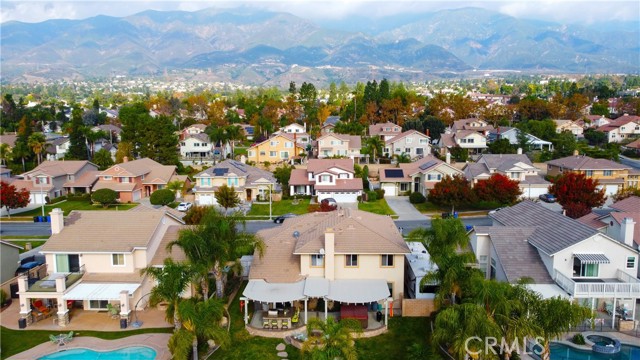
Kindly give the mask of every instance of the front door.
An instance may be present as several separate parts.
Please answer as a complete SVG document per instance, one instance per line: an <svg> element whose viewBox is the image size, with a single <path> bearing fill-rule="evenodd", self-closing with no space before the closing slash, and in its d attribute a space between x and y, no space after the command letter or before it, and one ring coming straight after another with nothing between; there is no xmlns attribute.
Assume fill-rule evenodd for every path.
<svg viewBox="0 0 640 360"><path fill-rule="evenodd" d="M251 201L252 199L252 189L246 189L246 199L247 201Z"/></svg>

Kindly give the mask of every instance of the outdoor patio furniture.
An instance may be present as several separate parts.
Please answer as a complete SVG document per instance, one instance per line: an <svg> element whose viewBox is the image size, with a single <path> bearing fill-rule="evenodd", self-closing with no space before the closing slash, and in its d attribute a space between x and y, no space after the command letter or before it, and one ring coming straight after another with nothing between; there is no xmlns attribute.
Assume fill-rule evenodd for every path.
<svg viewBox="0 0 640 360"><path fill-rule="evenodd" d="M272 321L271 319L271 329L276 329L280 328L278 326L278 321L277 319L273 319Z"/></svg>
<svg viewBox="0 0 640 360"><path fill-rule="evenodd" d="M299 317L300 311L297 307L291 319L292 326L298 323L299 321Z"/></svg>
<svg viewBox="0 0 640 360"><path fill-rule="evenodd" d="M287 319L285 319L281 321L281 329L288 329L289 327L289 320Z"/></svg>
<svg viewBox="0 0 640 360"><path fill-rule="evenodd" d="M263 328L268 329L272 328L271 327L270 320L266 318L263 318Z"/></svg>

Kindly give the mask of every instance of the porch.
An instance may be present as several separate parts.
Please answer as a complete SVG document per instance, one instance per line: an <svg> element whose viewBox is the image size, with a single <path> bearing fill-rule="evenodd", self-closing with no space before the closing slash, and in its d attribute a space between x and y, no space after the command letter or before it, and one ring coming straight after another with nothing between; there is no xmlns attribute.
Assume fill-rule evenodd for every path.
<svg viewBox="0 0 640 360"><path fill-rule="evenodd" d="M634 276L626 273L618 269L615 278L572 278L560 272L555 271L554 276L554 281L562 288L575 298L590 298L594 297L599 298L640 298L640 281Z"/></svg>

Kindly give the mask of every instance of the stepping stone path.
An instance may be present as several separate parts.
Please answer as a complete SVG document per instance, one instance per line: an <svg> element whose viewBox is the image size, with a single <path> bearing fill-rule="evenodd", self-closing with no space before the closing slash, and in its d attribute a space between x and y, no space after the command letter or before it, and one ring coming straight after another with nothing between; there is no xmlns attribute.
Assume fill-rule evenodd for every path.
<svg viewBox="0 0 640 360"><path fill-rule="evenodd" d="M283 343L281 343L276 346L276 351L279 351L280 352L285 350L286 349L286 345Z"/></svg>
<svg viewBox="0 0 640 360"><path fill-rule="evenodd" d="M288 357L288 353L286 352L278 352L277 355L278 356L282 358L286 358Z"/></svg>
<svg viewBox="0 0 640 360"><path fill-rule="evenodd" d="M284 351L286 349L286 345L283 343L281 343L276 346L276 351L278 351L277 356L284 359L287 358L288 358L288 353Z"/></svg>

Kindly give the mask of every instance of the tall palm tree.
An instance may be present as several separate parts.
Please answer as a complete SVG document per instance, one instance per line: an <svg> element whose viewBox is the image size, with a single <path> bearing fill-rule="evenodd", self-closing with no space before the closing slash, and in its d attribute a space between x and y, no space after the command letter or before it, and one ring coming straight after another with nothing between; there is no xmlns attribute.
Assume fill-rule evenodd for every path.
<svg viewBox="0 0 640 360"><path fill-rule="evenodd" d="M167 302L168 304L165 315L168 322L173 322L175 331L179 330L182 325L177 310L180 302L182 298L181 295L187 288L190 284L193 277L193 271L190 265L185 263L175 262L170 258L166 258L162 267L149 266L141 270L141 275L148 275L158 281L157 285L152 288L150 298L151 305L154 306L161 302Z"/></svg>
<svg viewBox="0 0 640 360"><path fill-rule="evenodd" d="M83 127L83 131L90 153L90 158L92 159L94 155L95 151L95 143L100 139L104 139L108 136L107 132L103 131L104 130L94 131L89 127Z"/></svg>
<svg viewBox="0 0 640 360"><path fill-rule="evenodd" d="M221 299L209 299L206 301L198 301L192 298L181 302L178 306L177 312L182 324L182 328L173 334L169 341L169 345L174 359L187 359L190 351L194 360L198 360L198 345L209 340L214 340L218 346L226 346L230 340L227 332L219 325L224 315L224 305Z"/></svg>
<svg viewBox="0 0 640 360"><path fill-rule="evenodd" d="M385 144L384 140L378 136L374 136L370 137L369 138L365 140L365 145L369 151L370 154L371 152L373 159L373 163L374 161L375 163L377 154L382 153L382 150Z"/></svg>
<svg viewBox="0 0 640 360"><path fill-rule="evenodd" d="M181 248L194 268L205 300L209 298L209 272L213 273L216 280L216 296L221 299L224 294L224 268L229 263L239 264L238 259L242 252L255 248L255 252L261 257L264 252L264 242L258 237L241 229L246 225L243 220L235 216L223 216L217 209L212 208L204 216L199 225L181 230L177 239L166 245L169 252L175 246Z"/></svg>
<svg viewBox="0 0 640 360"><path fill-rule="evenodd" d="M41 133L32 133L27 140L27 144L36 155L37 156L38 164L40 164L42 159L41 154L45 149L47 141L45 136Z"/></svg>
<svg viewBox="0 0 640 360"><path fill-rule="evenodd" d="M94 164L98 165L99 169L101 170L105 170L114 164L111 153L107 150L103 148L93 154L94 155L92 161Z"/></svg>
<svg viewBox="0 0 640 360"><path fill-rule="evenodd" d="M411 158L409 154L405 153L401 153L401 154L394 155L398 164L398 168L400 163L409 163L411 162Z"/></svg>
<svg viewBox="0 0 640 360"><path fill-rule="evenodd" d="M232 158L234 157L235 141L240 141L244 139L244 135L242 127L237 125L230 125L225 128L225 130L227 139L230 141Z"/></svg>
<svg viewBox="0 0 640 360"><path fill-rule="evenodd" d="M308 339L302 344L302 353L307 354L309 359L316 360L331 360L336 359L353 360L357 360L357 352L354 346L354 338L352 333L360 333L362 330L360 323L353 319L345 319L338 322L330 317L324 321L318 318L310 318L307 325Z"/></svg>
<svg viewBox="0 0 640 360"><path fill-rule="evenodd" d="M180 198L182 195L182 191L184 187L184 181L177 180L173 181L172 181L167 184L166 188L171 190L175 192L176 194L176 198Z"/></svg>

